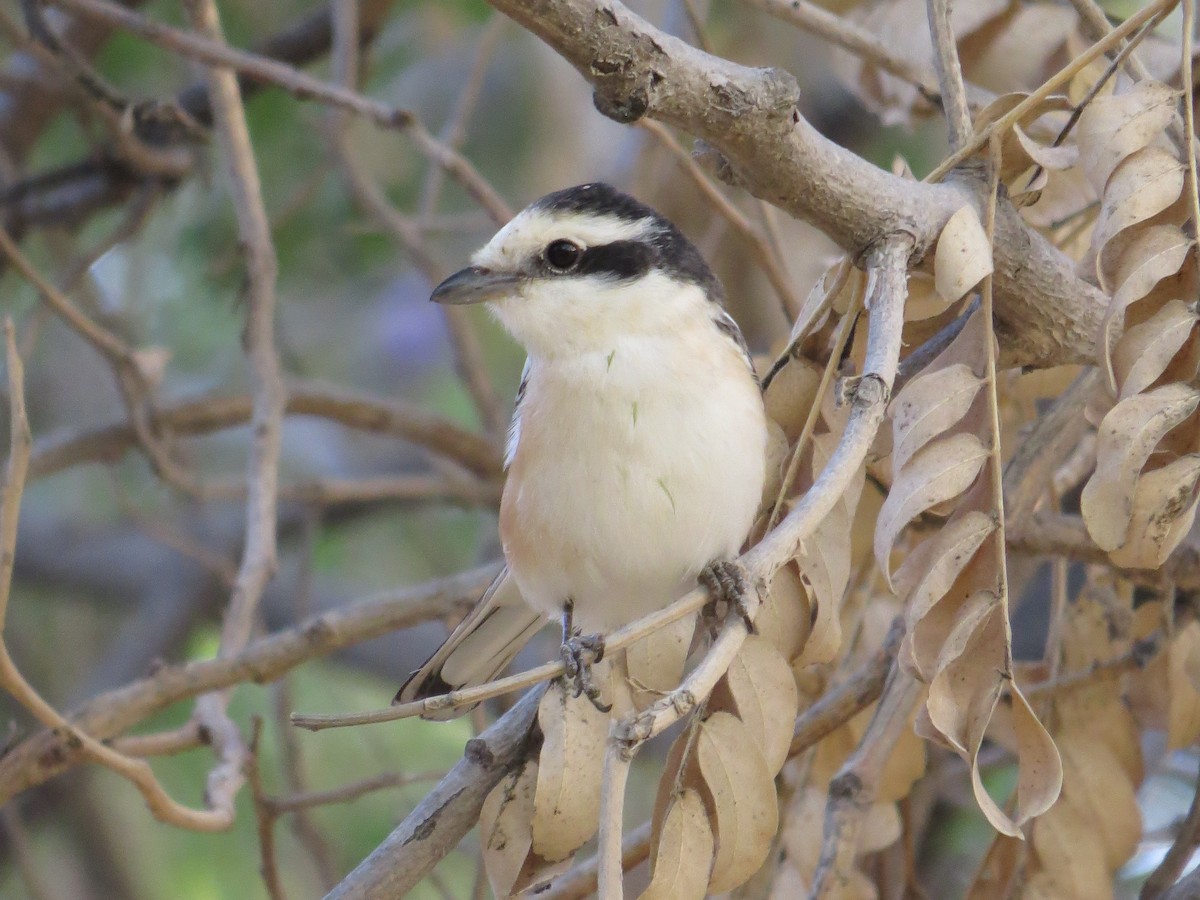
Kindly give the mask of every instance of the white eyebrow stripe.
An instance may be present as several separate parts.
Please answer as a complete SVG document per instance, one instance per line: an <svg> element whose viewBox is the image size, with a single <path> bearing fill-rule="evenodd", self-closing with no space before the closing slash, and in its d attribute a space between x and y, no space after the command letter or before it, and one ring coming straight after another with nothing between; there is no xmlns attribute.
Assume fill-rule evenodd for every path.
<svg viewBox="0 0 1200 900"><path fill-rule="evenodd" d="M581 213L566 214L535 209L527 209L519 214L499 231L487 245L479 250L473 257L474 263L484 265L501 263L518 246L525 252L532 251L554 239L567 239L586 247L601 246L616 242L641 240L657 230L659 224L651 217L630 221L610 216ZM517 261L509 257L509 263Z"/></svg>

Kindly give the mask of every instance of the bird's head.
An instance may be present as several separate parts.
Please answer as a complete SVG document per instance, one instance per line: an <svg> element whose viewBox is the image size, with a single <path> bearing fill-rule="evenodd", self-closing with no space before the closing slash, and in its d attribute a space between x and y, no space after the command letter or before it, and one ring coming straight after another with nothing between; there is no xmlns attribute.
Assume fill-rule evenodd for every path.
<svg viewBox="0 0 1200 900"><path fill-rule="evenodd" d="M616 338L669 333L694 317L711 314L711 305L723 303L721 286L698 251L674 224L637 200L604 183L591 183L548 194L519 213L473 256L472 265L446 279L432 292L433 301L450 304L487 303L499 320L532 355L545 357L588 352L607 352Z"/></svg>

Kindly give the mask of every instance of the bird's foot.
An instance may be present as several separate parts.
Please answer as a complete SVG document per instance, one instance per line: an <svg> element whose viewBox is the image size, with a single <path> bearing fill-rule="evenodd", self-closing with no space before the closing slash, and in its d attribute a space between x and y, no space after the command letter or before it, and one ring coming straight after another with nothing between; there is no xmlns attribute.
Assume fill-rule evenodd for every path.
<svg viewBox="0 0 1200 900"><path fill-rule="evenodd" d="M567 682L574 682L574 697L585 695L597 710L608 714L613 707L602 702L600 690L592 679L592 665L602 661L605 653L605 640L602 634L583 635L573 624L573 600L564 604L561 652Z"/></svg>
<svg viewBox="0 0 1200 900"><path fill-rule="evenodd" d="M710 600L702 612L711 632L715 632L719 622L718 613L723 602L726 611L732 608L738 612L750 634L757 633L745 601L748 588L746 570L742 564L733 560L716 560L704 568L698 575L698 581L709 590Z"/></svg>

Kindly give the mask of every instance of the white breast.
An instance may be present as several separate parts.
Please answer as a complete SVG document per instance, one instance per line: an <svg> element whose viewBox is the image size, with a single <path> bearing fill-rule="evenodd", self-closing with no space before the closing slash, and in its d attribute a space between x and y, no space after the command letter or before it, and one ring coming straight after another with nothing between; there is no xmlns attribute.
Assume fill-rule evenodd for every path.
<svg viewBox="0 0 1200 900"><path fill-rule="evenodd" d="M737 349L706 318L668 336L622 337L619 349L531 363L501 515L501 530L510 567L528 603L550 616L558 616L567 597L575 601L577 622L587 631L606 631L668 604L694 585L697 573L712 560L736 555L753 521L763 484L766 429L760 393Z"/></svg>

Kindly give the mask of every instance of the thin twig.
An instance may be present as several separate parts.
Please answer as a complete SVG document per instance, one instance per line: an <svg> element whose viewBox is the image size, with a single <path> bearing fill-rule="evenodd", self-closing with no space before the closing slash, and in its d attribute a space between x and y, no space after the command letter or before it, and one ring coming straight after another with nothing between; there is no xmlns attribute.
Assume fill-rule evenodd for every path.
<svg viewBox="0 0 1200 900"><path fill-rule="evenodd" d="M937 182L961 163L987 145L994 134L1003 134L1032 111L1057 89L1146 22L1177 2L1179 0L1158 0L1139 11L1067 64L1006 114L977 133L958 150L954 152L923 180L927 182Z"/></svg>
<svg viewBox="0 0 1200 900"><path fill-rule="evenodd" d="M1070 0L1080 19L1080 31L1088 40L1099 41L1113 29L1105 12L1095 0ZM1134 56L1124 53L1128 58L1128 70L1135 80L1149 80L1151 76L1143 64ZM1126 48L1124 44L1112 58L1115 62Z"/></svg>
<svg viewBox="0 0 1200 900"><path fill-rule="evenodd" d="M495 14L489 19L478 41L470 70L452 110L439 135L439 139L448 147L458 150L466 136L472 113L476 107L485 83L485 77L495 49L508 21L503 15ZM423 230L428 228L438 202L444 182L445 170L439 166L430 166L423 184L418 205L418 227Z"/></svg>
<svg viewBox="0 0 1200 900"><path fill-rule="evenodd" d="M1193 234L1200 230L1200 182L1197 175L1197 164L1194 99L1191 92L1185 90L1183 99L1184 117L1184 136L1187 180L1186 189L1189 198ZM1183 85L1192 85L1193 49L1195 22L1195 0L1183 0L1183 11L1181 76Z"/></svg>
<svg viewBox="0 0 1200 900"><path fill-rule="evenodd" d="M239 655L161 667L154 674L94 697L71 715L73 726L102 740L112 738L157 712L183 700L245 682L265 683L275 680L301 664L393 631L450 615L453 611L468 608L496 575L495 564L405 589L394 590L353 602L251 643ZM59 731L56 724L21 741L0 758L0 804L80 763L84 750L74 742L71 729Z"/></svg>
<svg viewBox="0 0 1200 900"><path fill-rule="evenodd" d="M858 838L865 815L873 803L882 772L921 695L922 685L894 663L883 694L867 729L854 752L831 781L825 817L824 839L811 893L812 900L835 900L845 895L853 875L859 842Z"/></svg>
<svg viewBox="0 0 1200 900"><path fill-rule="evenodd" d="M279 458L286 393L274 337L278 265L262 194L261 185L237 80L230 69L213 68L206 72L217 132L229 174L229 185L247 265L245 345L253 385L252 440L248 463L245 540L241 564L223 623L220 654L226 656L240 652L250 638L258 602L276 567L276 513ZM211 42L220 46L224 40L214 0L187 0L194 26Z"/></svg>
<svg viewBox="0 0 1200 900"><path fill-rule="evenodd" d="M941 90L942 104L947 122L951 150L958 150L966 144L972 134L972 124L957 46L950 22L951 0L927 0L927 15L934 52L934 64Z"/></svg>
<svg viewBox="0 0 1200 900"><path fill-rule="evenodd" d="M797 718L789 751L789 758L798 755L828 736L878 699L882 692L904 634L904 617L898 617L893 623L881 647L849 678L824 692L816 702Z"/></svg>
<svg viewBox="0 0 1200 900"><path fill-rule="evenodd" d="M466 158L435 138L412 112L392 107L343 88L329 84L287 65L254 53L236 49L205 37L160 24L106 0L54 0L57 6L122 28L138 36L211 66L227 68L275 85L300 98L316 100L352 111L385 128L397 128L407 132L422 153L442 167L500 224L512 217L511 209Z"/></svg>
<svg viewBox="0 0 1200 900"><path fill-rule="evenodd" d="M621 739L621 721L612 721L610 728L603 764L602 787L599 821L598 860L598 895L601 900L622 900L624 873L622 849L623 845L624 797L635 749L630 743Z"/></svg>
<svg viewBox="0 0 1200 900"><path fill-rule="evenodd" d="M1139 900L1157 900L1176 882L1200 842L1200 777L1199 775L1188 812L1178 827L1175 838L1159 866L1152 872L1145 882L1139 895Z"/></svg>
<svg viewBox="0 0 1200 900"><path fill-rule="evenodd" d="M212 804L209 809L195 810L178 804L164 790L145 761L124 756L68 722L26 680L12 659L4 636L11 586L20 507L32 442L25 406L22 362L16 352L15 334L11 320L5 320L5 335L10 411L10 447L0 511L0 686L47 728L56 733L74 752L83 754L130 781L138 788L155 819L183 828L202 831L224 830L232 824L234 812L228 794L222 791L209 799Z"/></svg>
<svg viewBox="0 0 1200 900"><path fill-rule="evenodd" d="M281 815L320 806L347 802L383 789L404 787L414 784L437 780L445 776L445 771L427 771L415 773L390 772L364 778L336 788L310 791L282 797L271 797L266 799L275 814Z"/></svg>
<svg viewBox="0 0 1200 900"><path fill-rule="evenodd" d="M370 396L335 386L293 381L288 383L286 412L291 415L311 416L335 422L351 429L399 438L419 445L490 481L501 474L500 452L494 443L450 421L402 400ZM112 462L137 445L137 436L127 423L114 423L106 426L38 440L30 465L30 480L46 477L85 462ZM152 428L178 437L203 435L244 424L251 419L253 404L249 396L217 397L209 396L158 408L152 415Z"/></svg>
<svg viewBox="0 0 1200 900"><path fill-rule="evenodd" d="M857 56L878 69L916 86L922 95L934 103L940 102L939 88L933 72L914 63L909 59L893 50L882 38L808 0L744 0L748 5L756 7L777 18L813 34Z"/></svg>
<svg viewBox="0 0 1200 900"><path fill-rule="evenodd" d="M1054 677L1049 680L1030 684L1023 689L1026 698L1032 702L1038 699L1059 695L1126 672L1144 669L1157 655L1163 644L1161 632L1157 632L1134 642L1129 650L1113 658L1095 662L1085 670Z"/></svg>
<svg viewBox="0 0 1200 900"><path fill-rule="evenodd" d="M666 127L654 120L642 119L638 124L653 135L660 144L669 150L704 198L737 232L753 255L783 305L785 311L799 309L802 301L796 293L784 266L763 234L735 205L726 198L692 157L675 139Z"/></svg>
<svg viewBox="0 0 1200 900"><path fill-rule="evenodd" d="M262 718L255 716L252 722L252 734L245 769L255 813L256 830L259 842L260 872L269 897L273 900L286 900L286 894L282 886L276 852L275 831L276 816L266 802L267 798L261 776L260 761Z"/></svg>
<svg viewBox="0 0 1200 900"><path fill-rule="evenodd" d="M390 232L409 253L414 263L432 286L440 282L446 273L427 247L417 223L394 208L383 189L371 179L357 162L349 144L345 111L331 108L324 121L326 141L336 164L358 205L382 228ZM439 309L444 319L454 353L456 369L471 398L484 429L496 440L503 433L506 423L503 407L487 370L481 343L475 332L470 311L460 307L442 305ZM333 75L344 89L351 89L356 82L357 62L356 26L353 17L353 3L341 4L335 20Z"/></svg>
<svg viewBox="0 0 1200 900"><path fill-rule="evenodd" d="M593 855L563 875L555 878L551 886L537 895L539 900L583 900L597 892L600 860L599 855ZM622 842L622 868L628 872L649 858L651 839L651 822L647 821L626 833Z"/></svg>

